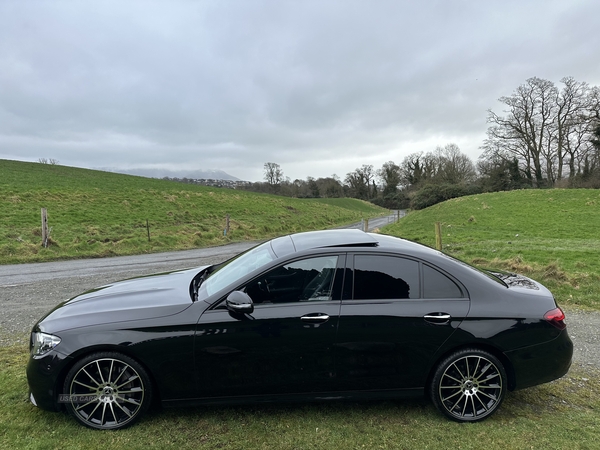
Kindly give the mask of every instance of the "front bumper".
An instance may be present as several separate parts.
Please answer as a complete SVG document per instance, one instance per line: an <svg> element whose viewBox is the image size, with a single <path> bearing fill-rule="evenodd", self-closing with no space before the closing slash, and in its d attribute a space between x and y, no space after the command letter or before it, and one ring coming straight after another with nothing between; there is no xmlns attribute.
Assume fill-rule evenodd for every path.
<svg viewBox="0 0 600 450"><path fill-rule="evenodd" d="M61 410L58 402L58 396L59 392L62 388L62 381L61 377L65 368L69 365L71 358L65 356L53 350L40 357L34 357L30 356L26 371L30 394L30 401L36 406L42 409L53 411Z"/></svg>

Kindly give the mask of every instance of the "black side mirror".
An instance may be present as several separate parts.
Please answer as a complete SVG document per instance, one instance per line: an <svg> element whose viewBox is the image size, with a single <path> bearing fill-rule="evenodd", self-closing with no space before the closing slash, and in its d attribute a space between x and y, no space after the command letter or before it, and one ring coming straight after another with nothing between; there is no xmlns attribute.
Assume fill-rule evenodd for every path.
<svg viewBox="0 0 600 450"><path fill-rule="evenodd" d="M240 291L232 291L228 296L226 300L226 305L229 311L240 314L251 314L254 310L253 302L249 295L244 292Z"/></svg>

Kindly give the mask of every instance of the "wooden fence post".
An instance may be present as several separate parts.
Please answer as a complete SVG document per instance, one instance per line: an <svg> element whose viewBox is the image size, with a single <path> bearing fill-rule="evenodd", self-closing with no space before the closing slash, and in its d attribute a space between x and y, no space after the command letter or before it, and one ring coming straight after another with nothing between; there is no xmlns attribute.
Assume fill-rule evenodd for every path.
<svg viewBox="0 0 600 450"><path fill-rule="evenodd" d="M149 242L151 241L150 234L149 223L148 219L146 219L146 223L147 233L148 240Z"/></svg>
<svg viewBox="0 0 600 450"><path fill-rule="evenodd" d="M369 225L368 227L369 220L368 218L364 220L364 231L367 232L369 231Z"/></svg>
<svg viewBox="0 0 600 450"><path fill-rule="evenodd" d="M228 213L225 218L225 223L224 236L226 236L229 234L230 228L230 216Z"/></svg>
<svg viewBox="0 0 600 450"><path fill-rule="evenodd" d="M441 228L441 224L440 222L436 222L435 225L436 245L436 249L440 250L441 252L442 248L442 243Z"/></svg>
<svg viewBox="0 0 600 450"><path fill-rule="evenodd" d="M42 247L47 248L49 244L48 222L47 219L47 209L45 208L41 208L42 233Z"/></svg>

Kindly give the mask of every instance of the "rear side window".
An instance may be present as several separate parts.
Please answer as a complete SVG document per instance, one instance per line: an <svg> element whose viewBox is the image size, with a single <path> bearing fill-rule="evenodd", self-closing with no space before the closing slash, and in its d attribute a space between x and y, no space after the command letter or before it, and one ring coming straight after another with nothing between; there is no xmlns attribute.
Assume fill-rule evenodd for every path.
<svg viewBox="0 0 600 450"><path fill-rule="evenodd" d="M344 298L357 300L380 299L449 299L465 298L465 292L456 282L442 272L422 262L402 257L382 255L362 255L358 254L354 256L353 285L353 295L344 294ZM352 279L352 272L347 272L346 278Z"/></svg>
<svg viewBox="0 0 600 450"><path fill-rule="evenodd" d="M390 256L364 255L354 255L354 291L353 296L354 300L371 299L420 299L419 266L419 262L408 259Z"/></svg>
<svg viewBox="0 0 600 450"><path fill-rule="evenodd" d="M423 287L424 293L423 297L429 299L452 298L460 298L464 297L461 289L448 277L437 270L423 264L423 274L424 280Z"/></svg>

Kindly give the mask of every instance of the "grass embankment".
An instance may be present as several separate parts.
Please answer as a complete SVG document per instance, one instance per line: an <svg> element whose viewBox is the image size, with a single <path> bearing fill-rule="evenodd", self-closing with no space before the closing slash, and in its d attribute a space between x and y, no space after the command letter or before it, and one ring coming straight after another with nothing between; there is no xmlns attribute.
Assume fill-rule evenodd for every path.
<svg viewBox="0 0 600 450"><path fill-rule="evenodd" d="M440 220L442 227L443 251L480 267L498 268L525 274L543 283L552 290L560 304L600 308L600 190L551 190L529 190L484 194L453 199L421 211L412 212L398 223L385 228L383 232L421 242L431 246L435 245L434 223Z"/></svg>
<svg viewBox="0 0 600 450"><path fill-rule="evenodd" d="M107 448L150 449L176 448L181 449L371 449L446 449L450 448L473 449L598 449L598 430L600 426L600 373L572 371L565 377L552 383L509 394L497 414L478 424L459 424L447 420L426 400L393 402L266 405L247 407L213 407L152 411L135 427L115 432L101 432L83 428L66 414L46 412L33 407L28 401L24 369L27 357L25 349L18 347L0 348L0 449L103 449Z"/></svg>
<svg viewBox="0 0 600 450"><path fill-rule="evenodd" d="M124 255L193 248L218 245L234 241L262 239L293 232L329 228L381 214L384 210L366 202L350 199L295 199L228 189L213 188L118 174L53 165L0 160L0 264L73 258ZM41 245L41 207L48 209L51 244L46 250ZM230 214L230 232L224 237L225 217ZM147 235L146 219L150 229L150 242Z"/></svg>

